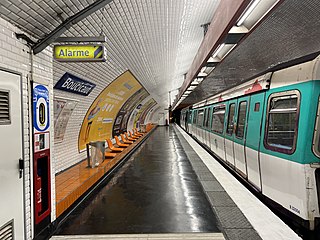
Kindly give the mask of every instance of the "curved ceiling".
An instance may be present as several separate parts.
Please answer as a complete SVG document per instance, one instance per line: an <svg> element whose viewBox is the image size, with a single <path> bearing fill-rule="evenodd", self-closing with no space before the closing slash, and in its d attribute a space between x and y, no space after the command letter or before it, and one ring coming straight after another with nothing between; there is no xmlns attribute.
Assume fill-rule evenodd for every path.
<svg viewBox="0 0 320 240"><path fill-rule="evenodd" d="M159 104L163 106L168 106L168 93L180 87L184 79L184 75L188 70L201 43L204 34L201 25L210 22L220 0L133 0L129 1L123 0L114 0L104 8L92 14L65 32L63 36L97 36L103 33L107 38L108 61L104 63L80 63L81 68L86 69L90 72L100 72L106 75L105 85L128 69L134 74ZM0 16L16 25L31 35L36 41L44 37L62 23L66 19L93 3L93 0L77 0L35 1L25 0L13 1L5 0L0 2Z"/></svg>

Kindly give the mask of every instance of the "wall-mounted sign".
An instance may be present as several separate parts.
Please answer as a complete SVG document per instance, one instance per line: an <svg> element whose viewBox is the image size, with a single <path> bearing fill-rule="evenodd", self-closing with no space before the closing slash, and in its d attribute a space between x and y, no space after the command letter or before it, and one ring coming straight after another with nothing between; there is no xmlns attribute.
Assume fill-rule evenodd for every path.
<svg viewBox="0 0 320 240"><path fill-rule="evenodd" d="M53 102L54 108L54 137L55 143L62 142L64 138L68 123L73 111L77 105L77 101L68 99L65 99L55 97Z"/></svg>
<svg viewBox="0 0 320 240"><path fill-rule="evenodd" d="M48 132L45 132L41 133L35 133L34 136L34 151L37 152L45 150L48 150L50 147L50 133Z"/></svg>
<svg viewBox="0 0 320 240"><path fill-rule="evenodd" d="M65 73L61 78L55 85L54 88L57 89L69 92L86 96L90 94L90 92L94 89L96 85L88 81L84 80L69 73Z"/></svg>
<svg viewBox="0 0 320 240"><path fill-rule="evenodd" d="M50 126L49 109L49 91L47 87L39 84L34 84L33 91L33 123L35 131L36 132L42 132L46 131L49 127Z"/></svg>
<svg viewBox="0 0 320 240"><path fill-rule="evenodd" d="M56 45L55 44L53 54L54 52L54 59L58 61L77 62L81 62L85 61L92 62L97 62L106 61L106 49L104 45Z"/></svg>

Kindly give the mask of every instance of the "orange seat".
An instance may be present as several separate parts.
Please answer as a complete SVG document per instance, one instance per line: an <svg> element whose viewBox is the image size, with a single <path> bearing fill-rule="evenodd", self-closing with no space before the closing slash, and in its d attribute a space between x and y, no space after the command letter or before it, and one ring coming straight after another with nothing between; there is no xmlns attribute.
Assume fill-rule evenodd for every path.
<svg viewBox="0 0 320 240"><path fill-rule="evenodd" d="M107 141L108 147L111 151L112 152L121 152L125 149L119 148L114 147L110 139L105 140Z"/></svg>
<svg viewBox="0 0 320 240"><path fill-rule="evenodd" d="M124 134L120 134L122 142L125 144L132 144L133 142L134 141L130 141L125 139L125 135Z"/></svg>
<svg viewBox="0 0 320 240"><path fill-rule="evenodd" d="M143 134L139 132L137 128L135 128L134 130L133 128L133 133L138 136L143 136Z"/></svg>
<svg viewBox="0 0 320 240"><path fill-rule="evenodd" d="M120 142L119 138L116 136L115 135L116 144L121 148L125 148L129 146L129 144L125 144Z"/></svg>
<svg viewBox="0 0 320 240"><path fill-rule="evenodd" d="M149 122L146 126L146 132L149 132L153 127L154 126L150 123Z"/></svg>
<svg viewBox="0 0 320 240"><path fill-rule="evenodd" d="M114 158L117 154L116 153L106 152L105 153L105 158Z"/></svg>
<svg viewBox="0 0 320 240"><path fill-rule="evenodd" d="M130 137L135 139L139 139L139 136L137 136L131 133L131 131L128 131Z"/></svg>
<svg viewBox="0 0 320 240"><path fill-rule="evenodd" d="M136 138L132 138L128 136L128 133L124 133L126 137L129 141L136 141L137 139Z"/></svg>

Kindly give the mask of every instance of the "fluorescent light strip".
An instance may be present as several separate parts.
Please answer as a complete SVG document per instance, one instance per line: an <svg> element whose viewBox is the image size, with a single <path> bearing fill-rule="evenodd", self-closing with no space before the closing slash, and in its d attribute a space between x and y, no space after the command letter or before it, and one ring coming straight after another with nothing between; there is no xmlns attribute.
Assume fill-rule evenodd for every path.
<svg viewBox="0 0 320 240"><path fill-rule="evenodd" d="M247 10L246 11L239 20L236 25L239 26L241 26L246 19L251 13L258 4L261 1L259 0L254 0Z"/></svg>
<svg viewBox="0 0 320 240"><path fill-rule="evenodd" d="M238 44L234 44L224 55L223 58L227 56L237 45Z"/></svg>
<svg viewBox="0 0 320 240"><path fill-rule="evenodd" d="M225 45L225 43L222 43L217 49L212 56L212 58L215 58L221 50Z"/></svg>

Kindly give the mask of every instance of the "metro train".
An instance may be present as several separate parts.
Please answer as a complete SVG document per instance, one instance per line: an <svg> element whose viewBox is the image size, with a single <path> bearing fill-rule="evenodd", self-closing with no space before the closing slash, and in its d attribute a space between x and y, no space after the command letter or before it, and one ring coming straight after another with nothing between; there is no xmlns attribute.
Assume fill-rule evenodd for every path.
<svg viewBox="0 0 320 240"><path fill-rule="evenodd" d="M181 110L180 123L181 127L199 141L227 166L248 182L250 186L269 200L290 216L299 221L301 225L311 230L318 229L320 224L320 128L320 56L308 61L266 73L258 77L191 106Z"/></svg>

